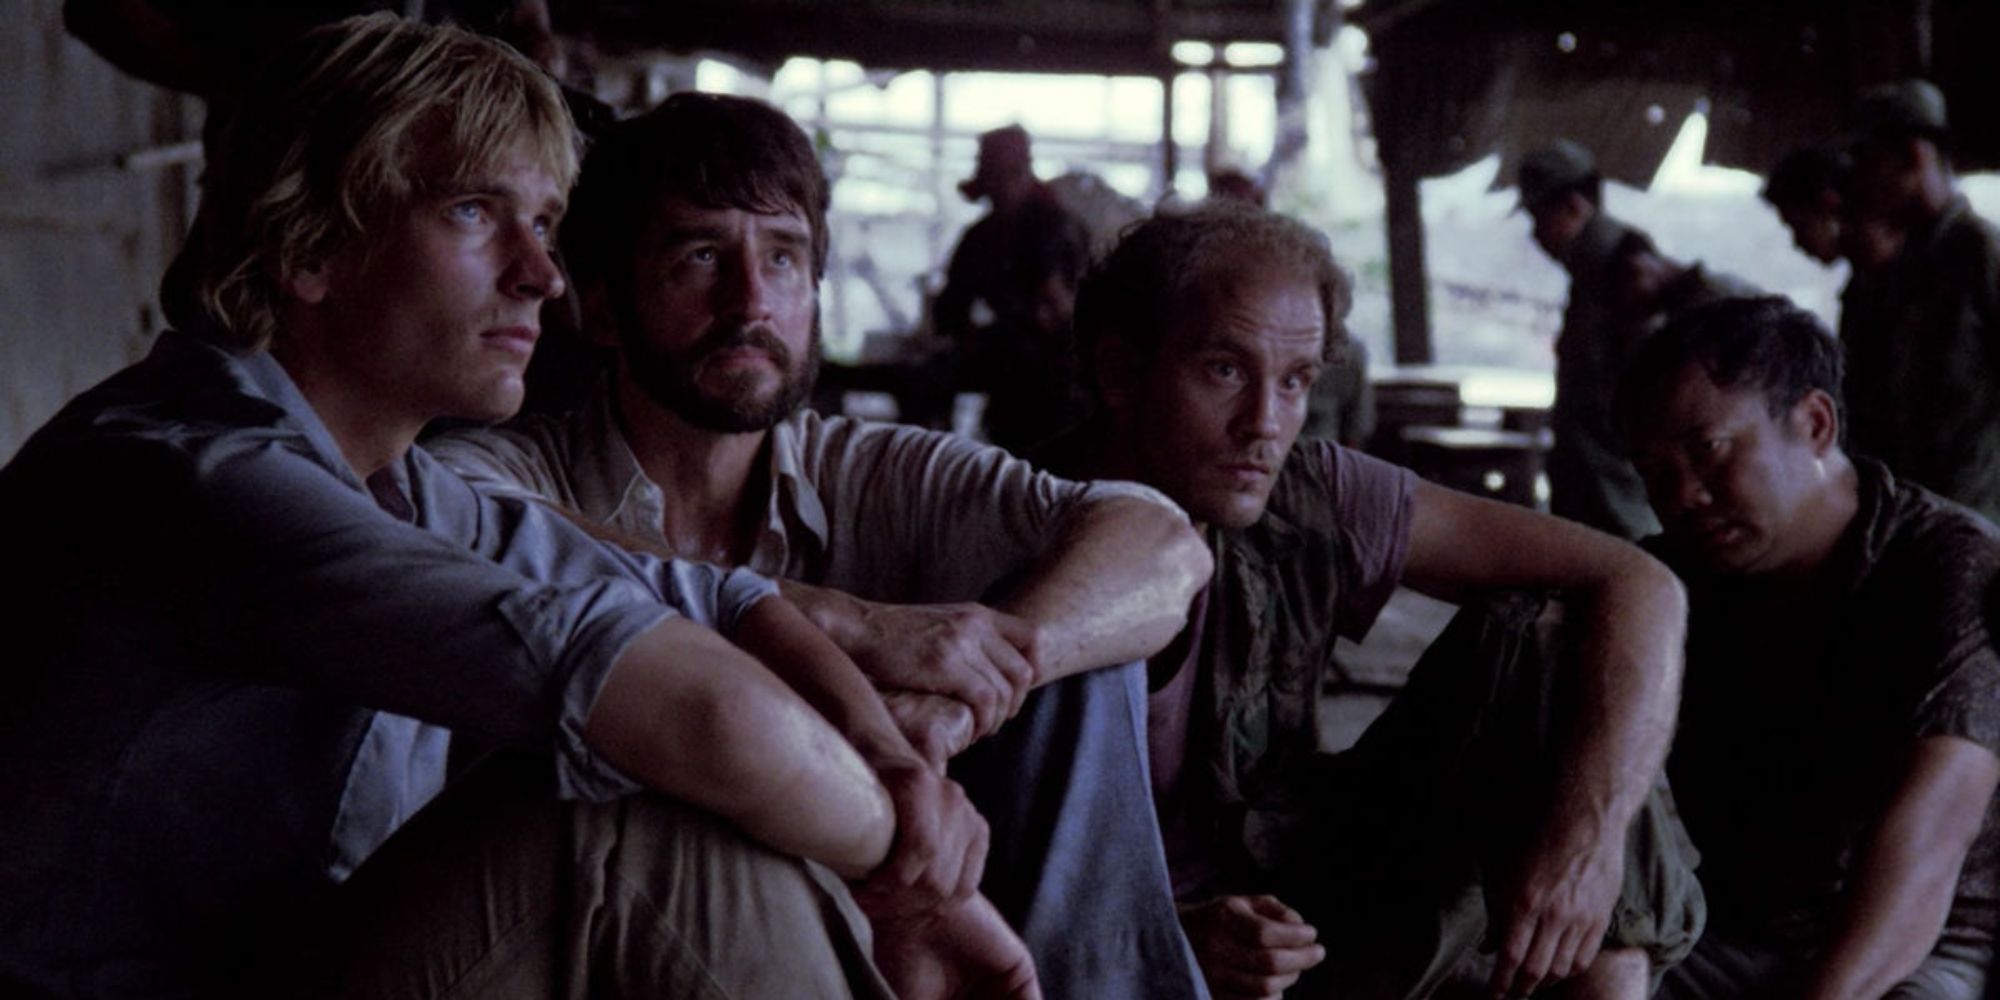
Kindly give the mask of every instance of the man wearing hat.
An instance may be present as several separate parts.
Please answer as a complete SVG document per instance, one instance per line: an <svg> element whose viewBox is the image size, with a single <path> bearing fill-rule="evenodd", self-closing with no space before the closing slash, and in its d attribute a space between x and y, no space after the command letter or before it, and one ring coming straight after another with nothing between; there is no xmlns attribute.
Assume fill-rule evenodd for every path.
<svg viewBox="0 0 2000 1000"><path fill-rule="evenodd" d="M984 423L989 440L1019 454L1063 429L1081 415L1081 394L1076 388L1069 327L1075 289L1089 258L1090 232L1082 220L1065 207L1033 171L1029 134L1019 125L1011 125L982 134L975 174L958 186L967 200L989 199L992 210L964 233L947 269L946 283L934 305L933 320L936 331L959 345L960 389L989 393ZM990 319L975 322L974 304L982 304Z"/></svg>
<svg viewBox="0 0 2000 1000"><path fill-rule="evenodd" d="M1956 186L1948 151L1949 129L1944 98L1934 85L1914 78L1865 90L1854 107L1853 174L1849 189L1854 224L1873 228L1898 249L1865 279L1854 278L1844 292L1839 334L1848 354L1847 391L1852 449L1881 458L1899 474L1995 519L2000 519L2000 315L2000 232L1973 212Z"/></svg>
<svg viewBox="0 0 2000 1000"><path fill-rule="evenodd" d="M1551 419L1554 441L1547 463L1553 513L1631 540L1659 530L1637 474L1624 455L1610 417L1612 392L1626 348L1614 318L1617 282L1615 250L1634 230L1602 210L1602 181L1591 153L1576 142L1560 139L1527 155L1517 171L1522 207L1532 216L1534 241L1571 275L1570 292L1556 346L1556 393Z"/></svg>

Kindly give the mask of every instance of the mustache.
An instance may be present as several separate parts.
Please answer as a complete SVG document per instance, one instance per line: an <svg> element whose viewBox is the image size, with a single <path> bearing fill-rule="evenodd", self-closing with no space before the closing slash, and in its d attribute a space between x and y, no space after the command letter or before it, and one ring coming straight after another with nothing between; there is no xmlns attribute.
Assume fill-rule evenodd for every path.
<svg viewBox="0 0 2000 1000"><path fill-rule="evenodd" d="M686 355L690 361L698 362L722 351L744 347L759 349L770 355L782 368L789 369L792 364L792 353L770 327L759 325L718 327L705 334L687 349Z"/></svg>

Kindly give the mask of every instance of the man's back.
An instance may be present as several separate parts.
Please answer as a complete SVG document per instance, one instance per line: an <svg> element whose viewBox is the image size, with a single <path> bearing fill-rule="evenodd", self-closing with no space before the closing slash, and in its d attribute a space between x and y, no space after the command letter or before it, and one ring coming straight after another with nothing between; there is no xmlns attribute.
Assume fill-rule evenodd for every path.
<svg viewBox="0 0 2000 1000"><path fill-rule="evenodd" d="M2000 338L2000 234L1958 196L1927 231L1909 234L1902 253L1884 269L1852 278L1844 296L1839 334L1850 358L1846 384L1852 450L1883 459L1894 471L1992 518L2000 515Z"/></svg>
<svg viewBox="0 0 2000 1000"><path fill-rule="evenodd" d="M1564 251L1563 263L1571 277L1568 298L1556 344L1556 394L1550 422L1555 441L1548 459L1552 512L1629 539L1658 530L1640 481L1625 457L1610 416L1610 404L1625 348L1616 320L1614 252L1631 229L1599 210Z"/></svg>

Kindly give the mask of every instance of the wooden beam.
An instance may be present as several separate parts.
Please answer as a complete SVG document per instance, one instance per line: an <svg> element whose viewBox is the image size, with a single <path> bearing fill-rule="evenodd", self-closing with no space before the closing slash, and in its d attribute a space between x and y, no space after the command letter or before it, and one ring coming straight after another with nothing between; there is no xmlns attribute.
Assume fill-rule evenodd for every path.
<svg viewBox="0 0 2000 1000"><path fill-rule="evenodd" d="M1386 217L1395 358L1398 365L1427 364L1435 361L1428 318L1428 281L1419 179L1415 171L1391 161L1384 161Z"/></svg>

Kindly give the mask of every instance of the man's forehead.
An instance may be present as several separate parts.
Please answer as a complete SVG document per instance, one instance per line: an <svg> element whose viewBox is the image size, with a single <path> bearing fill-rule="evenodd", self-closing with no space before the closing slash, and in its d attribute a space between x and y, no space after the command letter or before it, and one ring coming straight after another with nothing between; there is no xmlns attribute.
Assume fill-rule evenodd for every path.
<svg viewBox="0 0 2000 1000"><path fill-rule="evenodd" d="M1717 384L1704 366L1691 360L1675 374L1662 381L1650 396L1649 418L1639 421L1641 437L1647 439L1673 439L1739 420L1747 415L1768 413L1764 391L1754 384L1740 384L1724 387Z"/></svg>
<svg viewBox="0 0 2000 1000"><path fill-rule="evenodd" d="M1166 339L1188 350L1199 350L1262 338L1317 353L1326 338L1325 312L1318 284L1306 276L1255 272L1245 269L1198 282L1186 297L1181 322L1173 323Z"/></svg>
<svg viewBox="0 0 2000 1000"><path fill-rule="evenodd" d="M728 205L706 204L681 193L668 191L661 193L655 200L651 221L662 228L677 229L719 225L745 215L749 216L756 228L806 236L810 235L810 224L803 210L793 206L771 209L751 209Z"/></svg>
<svg viewBox="0 0 2000 1000"><path fill-rule="evenodd" d="M518 136L514 141L501 144L486 154L447 148L444 143L434 142L412 159L413 187L434 197L485 192L502 193L553 208L559 213L565 203L565 183L559 163L553 162L526 136Z"/></svg>

